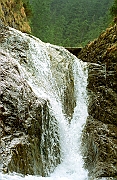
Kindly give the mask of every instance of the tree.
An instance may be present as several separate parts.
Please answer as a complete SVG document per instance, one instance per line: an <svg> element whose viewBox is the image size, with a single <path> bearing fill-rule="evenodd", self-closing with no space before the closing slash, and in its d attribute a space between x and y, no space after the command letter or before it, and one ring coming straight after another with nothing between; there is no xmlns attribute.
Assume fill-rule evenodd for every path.
<svg viewBox="0 0 117 180"><path fill-rule="evenodd" d="M51 0L43 0L45 1L39 0L30 0L30 4L32 8L32 13L33 15L31 19L31 27L33 35L34 35L39 38L43 41L47 42L48 40L48 36L50 39L50 35L53 34L51 30L51 22L50 24L51 19L50 10L50 6Z"/></svg>
<svg viewBox="0 0 117 180"><path fill-rule="evenodd" d="M43 41L48 42L59 45L66 46L79 46L84 45L88 42L98 37L101 32L106 29L112 20L111 18L110 20L109 8L112 6L113 0L100 0L102 1L96 0L43 0L45 1L39 0L29 0L32 8L33 10L33 16L31 22L31 27L33 34L39 38Z"/></svg>
<svg viewBox="0 0 117 180"><path fill-rule="evenodd" d="M113 17L117 17L117 0L114 0L114 3L110 9L111 14Z"/></svg>

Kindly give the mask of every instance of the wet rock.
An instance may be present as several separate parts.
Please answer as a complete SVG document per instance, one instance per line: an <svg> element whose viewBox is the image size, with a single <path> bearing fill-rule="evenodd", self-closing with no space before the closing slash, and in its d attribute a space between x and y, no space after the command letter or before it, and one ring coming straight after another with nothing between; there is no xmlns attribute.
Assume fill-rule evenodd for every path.
<svg viewBox="0 0 117 180"><path fill-rule="evenodd" d="M89 172L89 176L92 180L97 179L101 179L99 178L104 177L107 179L117 179L117 73L116 69L117 51L117 37L115 29L116 24L115 26L108 29L96 40L88 45L79 53L79 57L83 60L89 62L88 75L88 85L87 87L89 99L88 111L89 115L83 133L83 140L82 138L83 146L83 153L85 165Z"/></svg>
<svg viewBox="0 0 117 180"><path fill-rule="evenodd" d="M61 94L61 99L63 107L63 112L70 121L72 117L72 116L74 112L74 108L76 105L76 101L74 95L74 84L73 69L72 64L74 56L73 58L70 53L63 48L63 50L59 51L61 50L56 46L51 45L49 46L48 47L48 51L50 55L52 70L53 76L56 80L58 88L60 92L57 93L60 94ZM62 49L62 47L60 48Z"/></svg>
<svg viewBox="0 0 117 180"><path fill-rule="evenodd" d="M60 101L62 101L62 106L64 107L63 112L68 119L72 117L74 106L75 108L74 88L72 63L75 57L64 48L44 43L38 39L30 35L22 33L12 28L2 26L0 30L0 42L1 50L0 55L1 69L0 74L1 72L1 103L0 107L1 129L2 139L1 137L2 148L1 157L2 155L1 171L8 172L15 172L23 174L30 174L46 176L55 169L55 167L59 164L61 160L58 122L54 114L55 112L52 113L52 109L49 97L49 93L53 93L57 92L56 97L57 99L61 93ZM51 80L52 76L55 82ZM38 86L39 92L36 91ZM45 90L47 94L45 97ZM50 153L52 153L52 158L50 154Z"/></svg>
<svg viewBox="0 0 117 180"><path fill-rule="evenodd" d="M1 132L1 144L2 150L1 152L2 160L0 169L5 173L10 172L14 172L25 174L36 174L45 175L44 166L42 162L42 157L40 143L41 145L42 127L42 118L46 123L50 120L49 117L49 112L47 102L48 101L37 97L27 82L23 77L18 66L17 61L8 54L2 52L0 55L1 69L0 73L1 79L1 99L0 110ZM58 146L55 145L56 152L59 156L59 143ZM53 163L55 164L60 162L60 157ZM48 114L48 119L47 116L43 116L43 110L45 113L45 115ZM48 153L46 151L48 147L46 147L44 152ZM48 165L48 158L46 162Z"/></svg>
<svg viewBox="0 0 117 180"><path fill-rule="evenodd" d="M40 155L40 151L39 148L36 155L34 152L36 150L36 146L39 145L41 137L41 112L45 104L47 103L43 101L45 100L38 100L38 105L36 108L35 106L37 99L35 95L32 91L30 87L20 74L17 62L12 58L8 55L4 55L0 54L1 62L1 102L2 102L1 106L2 138L1 137L2 145L2 155L3 171L15 171L17 172L26 174L31 172L32 174L39 173L42 171L42 167ZM37 161L40 165L40 169L36 167L34 172L34 165L33 165L35 162L37 165ZM26 127L26 122L34 124L30 127ZM33 154L33 156L38 156L38 158L34 157L33 162L33 164L32 164L31 160L32 156ZM32 138L34 135L34 141L32 144ZM31 120L31 122L29 122L29 117ZM29 157L29 153L32 154ZM20 159L22 159L22 162L20 162Z"/></svg>

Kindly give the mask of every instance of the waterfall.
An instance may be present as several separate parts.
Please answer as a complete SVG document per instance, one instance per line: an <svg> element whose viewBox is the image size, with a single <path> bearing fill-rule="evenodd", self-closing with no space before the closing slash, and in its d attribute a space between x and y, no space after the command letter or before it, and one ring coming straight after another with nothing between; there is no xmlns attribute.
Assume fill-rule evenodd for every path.
<svg viewBox="0 0 117 180"><path fill-rule="evenodd" d="M18 64L22 76L28 83L38 98L42 98L47 100L47 105L49 110L45 116L47 121L42 120L42 128L41 149L41 153L45 174L47 177L34 176L28 175L24 177L14 173L11 175L6 175L0 174L2 180L18 180L22 179L29 180L46 180L44 179L53 180L86 180L88 176L87 177L87 172L83 167L83 162L80 149L81 145L81 137L83 126L85 123L87 116L87 93L86 89L87 85L87 79L88 73L87 68L87 64L78 59L73 55L63 48L58 46L53 46L43 43L36 38L32 38L32 39L27 36L29 43L29 51L26 52L27 59L27 63L23 62ZM63 92L62 88L65 89L65 85L61 85L61 89L59 89L59 84L54 76L54 71L52 71L51 59L47 49L50 48L52 52L53 47L55 47L57 54L59 50L59 52L63 52L67 62L72 64L72 68L74 83L74 96L76 103L72 117L71 121L69 123L67 116L63 112L63 104L62 102ZM48 150L47 151L45 156L44 149ZM42 116L44 116L44 111L42 111ZM65 71L69 71L69 69L65 69ZM57 153L55 151L57 147Z"/></svg>
<svg viewBox="0 0 117 180"><path fill-rule="evenodd" d="M65 124L64 129L64 134L61 135L64 137L60 137L63 139L62 146L63 156L63 160L61 164L57 167L51 177L58 177L58 174L61 178L62 180L63 176L66 180L86 180L87 178L87 173L83 168L83 162L82 157L80 153L81 139L81 135L83 127L83 124L84 126L88 114L87 111L87 92L86 94L87 78L88 74L86 66L88 65L76 58L74 58L73 67L74 84L75 90L76 106L74 110L73 118L72 119L70 124Z"/></svg>

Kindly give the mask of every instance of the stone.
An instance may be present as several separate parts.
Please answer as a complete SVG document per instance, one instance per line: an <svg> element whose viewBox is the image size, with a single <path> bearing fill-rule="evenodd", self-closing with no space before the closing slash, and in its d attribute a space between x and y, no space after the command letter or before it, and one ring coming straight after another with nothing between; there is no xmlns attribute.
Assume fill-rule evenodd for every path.
<svg viewBox="0 0 117 180"><path fill-rule="evenodd" d="M1 144L2 150L1 154L2 158L1 166L1 170L6 173L9 172L14 172L20 173L25 175L28 174L33 174L37 175L38 174L44 176L45 174L44 166L42 163L41 150L40 148L42 132L42 111L48 114L48 119L44 116L46 123L49 118L49 114L48 110L47 101L43 99L37 97L34 93L31 88L26 81L22 76L18 67L17 61L8 54L4 52L0 53L1 71L1 95L0 114L1 120L0 118L1 124ZM58 149L59 147L59 143L57 148L55 145L56 153L60 154ZM59 164L60 160L61 159L57 159ZM58 162L53 162L56 164Z"/></svg>
<svg viewBox="0 0 117 180"><path fill-rule="evenodd" d="M36 74L38 77L37 84L38 82L38 87L42 86L41 81L42 78L41 75L45 76L48 71L47 67L44 73L42 65L45 65L42 61L48 61L49 57L49 63L47 62L46 66L51 66L51 75L56 82L53 82L49 79L55 86L58 90L56 96L61 94L60 99L64 108L63 112L68 119L71 120L74 110L75 104L74 91L73 74L72 63L74 59L73 55L63 48L46 43L44 43L40 40L30 35L21 32L9 27L2 26L0 30L0 47L1 45L0 54L1 69L0 73L1 81L0 83L1 91L0 118L1 118L1 142L2 148L1 157L2 155L1 171L8 172L14 172L20 173L25 175L28 174L46 176L55 169L55 168L61 161L58 121L55 117L51 112L51 105L47 96L42 98L41 94L37 94L29 81ZM45 87L48 91L55 90L51 86L48 87L46 76L44 83ZM37 70L36 61L41 61L41 68L38 75ZM50 147L52 152L53 158L50 157ZM30 79L27 78L29 71L31 75ZM23 68L28 72L25 75ZM38 46L38 50L35 50L35 46Z"/></svg>
<svg viewBox="0 0 117 180"><path fill-rule="evenodd" d="M88 61L89 65L88 69L88 84L87 88L89 100L88 103L88 113L89 115L85 126L83 131L82 144L83 145L82 150L83 155L84 159L84 165L87 170L88 168L89 175L89 179L93 180L96 179L100 179L103 177L107 179L117 179L117 73L116 69L117 51L117 38L115 30L116 25L108 29L107 29L105 33L101 34L99 38L93 42L82 49L78 56L80 58L84 61Z"/></svg>

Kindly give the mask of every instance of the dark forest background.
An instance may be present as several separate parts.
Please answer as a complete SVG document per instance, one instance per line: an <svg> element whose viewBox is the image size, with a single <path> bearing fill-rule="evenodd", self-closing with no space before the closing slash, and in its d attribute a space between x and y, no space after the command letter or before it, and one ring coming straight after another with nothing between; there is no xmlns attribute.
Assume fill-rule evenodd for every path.
<svg viewBox="0 0 117 180"><path fill-rule="evenodd" d="M109 10L113 3L113 0L42 0L29 0L32 12L31 22L31 26L33 35L39 38L43 41L45 42L49 42L53 44L61 45L66 47L71 46L84 46L84 45L98 37L100 33L108 27L112 21L112 18Z"/></svg>

